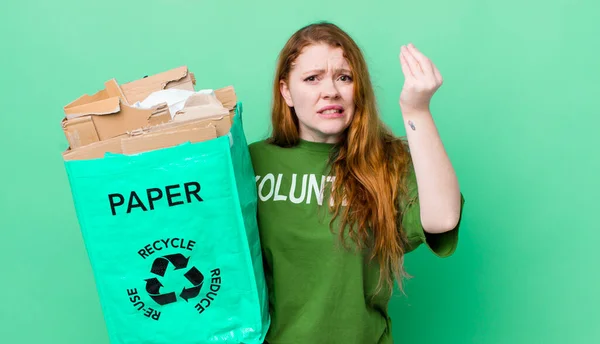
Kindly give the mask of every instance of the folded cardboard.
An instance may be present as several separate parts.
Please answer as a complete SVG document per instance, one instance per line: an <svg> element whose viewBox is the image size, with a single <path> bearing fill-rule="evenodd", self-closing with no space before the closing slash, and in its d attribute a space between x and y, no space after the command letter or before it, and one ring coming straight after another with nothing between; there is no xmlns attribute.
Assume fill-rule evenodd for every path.
<svg viewBox="0 0 600 344"><path fill-rule="evenodd" d="M78 149L66 151L63 155L64 160L77 160L96 159L103 158L106 153L123 154L134 154L178 145L187 142L197 143L226 135L229 131L232 123L229 115L220 118L197 120L190 121L183 123L174 122L145 129L136 130L128 134L123 135L108 140L96 142Z"/></svg>
<svg viewBox="0 0 600 344"><path fill-rule="evenodd" d="M194 119L208 118L218 116L225 116L229 114L229 110L225 107L222 104L218 99L215 94L203 93L196 93L189 97L186 101L183 108L175 114L174 121L184 121Z"/></svg>
<svg viewBox="0 0 600 344"><path fill-rule="evenodd" d="M166 104L160 104L150 109L141 109L128 106L118 97L114 97L95 100L109 94L104 90L93 96L84 96L63 108L66 116L63 122L63 129L71 147L75 149L97 141L101 141L116 137L136 128L164 123L170 120L170 114Z"/></svg>
<svg viewBox="0 0 600 344"><path fill-rule="evenodd" d="M237 102L237 98L233 86L228 86L214 91L216 98L210 101L212 106L204 107L207 98L200 98L204 100L197 102L198 98L191 99L193 96L188 99L184 108L176 114L175 118L168 122L151 126L141 127L128 133L133 136L150 133L173 129L178 130L184 130L192 128L198 128L213 125L216 129L217 137L228 134L233 123L233 118L235 114L235 107Z"/></svg>
<svg viewBox="0 0 600 344"><path fill-rule="evenodd" d="M115 79L107 81L104 89L92 95L84 95L64 107L65 118L62 123L65 134L71 149L76 149L94 142L106 140L118 136L135 129L167 122L171 119L171 115L166 104L160 104L150 109L140 109L131 106L136 102L144 99L153 92L165 89L173 88L194 91L195 79L185 66L154 75L119 86Z"/></svg>
<svg viewBox="0 0 600 344"><path fill-rule="evenodd" d="M194 87L196 83L193 73L189 72L187 66L183 66L171 70L120 85L128 104L133 104L139 101L142 101L152 93L159 90L174 88L177 89L194 91Z"/></svg>
<svg viewBox="0 0 600 344"><path fill-rule="evenodd" d="M128 137L125 135L122 137L116 137L108 140L95 142L77 149L69 149L63 153L63 158L65 161L74 160L78 160L99 159L104 157L108 153L122 154L121 142L124 137Z"/></svg>
<svg viewBox="0 0 600 344"><path fill-rule="evenodd" d="M229 134L232 123L232 115L228 114L224 116L201 119L195 119L183 121L173 121L155 126L134 131L129 134L136 135L147 132L148 133L170 129L181 130L192 128L204 127L212 124L216 129L217 137Z"/></svg>
<svg viewBox="0 0 600 344"><path fill-rule="evenodd" d="M175 146L185 142L195 143L209 140L217 137L215 126L210 125L203 128L192 128L183 130L179 129L174 129L161 132L143 134L143 135L126 138L121 141L122 152L127 155L150 151Z"/></svg>
<svg viewBox="0 0 600 344"><path fill-rule="evenodd" d="M182 87L193 91L195 80L184 66L170 71L119 86L114 79L107 81L104 89L91 96L85 95L64 107L65 117L63 121L63 127L70 145L69 149L63 153L63 159L68 160L97 159L104 157L106 153L125 154L134 154L173 146L186 142L194 143L208 140L229 134L238 98L232 85L208 92L197 92L188 98L182 110L177 112L172 120L166 103L162 103L147 109L132 107L129 103L142 101L155 92L171 87Z"/></svg>

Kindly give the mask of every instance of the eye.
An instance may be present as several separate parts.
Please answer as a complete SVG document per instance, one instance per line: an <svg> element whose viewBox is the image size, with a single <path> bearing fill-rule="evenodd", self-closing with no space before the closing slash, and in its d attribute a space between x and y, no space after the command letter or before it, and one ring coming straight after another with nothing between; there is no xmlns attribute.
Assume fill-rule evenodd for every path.
<svg viewBox="0 0 600 344"><path fill-rule="evenodd" d="M350 82L352 81L352 77L348 75L341 75L340 78L341 81L346 82Z"/></svg>
<svg viewBox="0 0 600 344"><path fill-rule="evenodd" d="M312 82L316 81L317 76L315 75L311 76L310 76L304 79L304 81Z"/></svg>

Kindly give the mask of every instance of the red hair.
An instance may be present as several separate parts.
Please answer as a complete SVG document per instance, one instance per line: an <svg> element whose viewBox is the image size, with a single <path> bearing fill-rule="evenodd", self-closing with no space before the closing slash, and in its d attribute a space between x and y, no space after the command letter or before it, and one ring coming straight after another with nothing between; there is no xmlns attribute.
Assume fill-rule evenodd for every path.
<svg viewBox="0 0 600 344"><path fill-rule="evenodd" d="M365 60L360 49L352 38L335 24L323 22L305 26L292 35L281 51L279 56L273 88L272 122L273 132L268 142L283 147L291 147L296 145L300 140L298 119L293 109L287 105L280 91L280 81L289 81L289 74L295 60L308 45L324 43L342 49L352 71L354 91L355 114L349 126L345 131L330 158L331 173L335 176L335 187L331 190L334 202L331 208L333 215L330 226L338 216L341 216L339 236L343 244L345 234L356 243L359 249L368 248L371 252L371 259L377 259L380 271L379 288L384 280L392 290L394 276L400 282L400 277L404 276L403 261L405 237L401 224L399 213L400 196L405 196L407 192L405 185L410 159L405 141L396 138L380 119L373 89ZM346 208L341 204L345 197L347 204Z"/></svg>

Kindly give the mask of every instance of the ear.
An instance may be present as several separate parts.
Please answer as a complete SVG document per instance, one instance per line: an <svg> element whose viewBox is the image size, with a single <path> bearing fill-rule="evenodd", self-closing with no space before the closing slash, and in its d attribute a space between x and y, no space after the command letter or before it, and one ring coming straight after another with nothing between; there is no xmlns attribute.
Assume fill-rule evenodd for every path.
<svg viewBox="0 0 600 344"><path fill-rule="evenodd" d="M281 80L280 83L280 92L282 96L286 102L289 107L293 107L293 102L289 88L287 84L284 80Z"/></svg>

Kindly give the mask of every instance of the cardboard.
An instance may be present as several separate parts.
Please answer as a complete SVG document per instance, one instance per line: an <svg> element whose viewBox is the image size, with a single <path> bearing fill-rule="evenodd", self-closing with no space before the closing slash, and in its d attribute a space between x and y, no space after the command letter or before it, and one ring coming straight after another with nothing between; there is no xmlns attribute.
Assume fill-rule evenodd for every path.
<svg viewBox="0 0 600 344"><path fill-rule="evenodd" d="M228 114L224 116L205 119L198 119L181 122L176 122L174 121L147 128L141 129L131 132L133 136L142 134L168 130L182 130L194 128L202 128L211 125L215 127L217 137L223 136L228 134L231 128L232 123L232 116Z"/></svg>
<svg viewBox="0 0 600 344"><path fill-rule="evenodd" d="M72 119L92 115L105 115L119 113L121 101L118 97L114 97L99 99L98 98L97 94L91 97L85 95L69 105L65 106L64 111L67 119ZM101 92L102 95L107 95L106 89Z"/></svg>
<svg viewBox="0 0 600 344"><path fill-rule="evenodd" d="M93 143L77 149L70 149L63 153L63 160L75 160L96 159L103 158L107 152L117 154L132 154L164 148L170 147L187 142L195 143L219 137L218 132L225 136L231 127L231 123L228 116L218 119L214 119L193 121L177 126L172 125L163 127L153 127L152 131L144 132L136 132L124 135L107 140Z"/></svg>
<svg viewBox="0 0 600 344"><path fill-rule="evenodd" d="M141 109L130 107L126 105L121 105L121 111L115 115L105 116L92 116L100 140L104 140L118 136L141 127L145 127L168 122L171 117L168 108L166 104L162 104L152 109L148 110Z"/></svg>
<svg viewBox="0 0 600 344"><path fill-rule="evenodd" d="M77 149L70 149L63 153L63 158L65 161L74 160L78 160L99 159L104 157L107 152L118 154L122 153L121 142L123 137L117 137L104 141L96 142Z"/></svg>
<svg viewBox="0 0 600 344"><path fill-rule="evenodd" d="M217 118L201 119L180 124L178 128L184 129L197 127L201 127L211 125L215 127L217 136L218 137L227 135L230 131L232 124L232 116L230 114Z"/></svg>
<svg viewBox="0 0 600 344"><path fill-rule="evenodd" d="M118 97L124 103L129 104L125 96L125 95L115 79L111 79L105 83L105 89L107 93L108 97Z"/></svg>
<svg viewBox="0 0 600 344"><path fill-rule="evenodd" d="M64 132L71 149L75 149L84 146L100 141L94 124L91 117L80 117L69 121L63 120L62 124Z"/></svg>
<svg viewBox="0 0 600 344"><path fill-rule="evenodd" d="M192 128L188 129L172 128L167 130L151 133L147 133L137 136L126 138L121 141L121 145L123 153L128 155L137 153L150 151L158 149L172 147L187 142L195 143L212 139L217 138L216 129L214 126L210 125L203 128Z"/></svg>
<svg viewBox="0 0 600 344"><path fill-rule="evenodd" d="M147 110L130 107L124 104L119 104L117 111L103 115L99 115L76 117L72 119L65 118L63 121L63 128L71 149L76 149L94 142L106 140L123 134L127 132L141 127L145 127L168 122L171 116L165 103L152 109ZM97 113L101 112L101 106L109 102L99 101L98 104Z"/></svg>
<svg viewBox="0 0 600 344"><path fill-rule="evenodd" d="M69 144L69 149L63 153L64 160L100 159L108 152L116 154L132 154L170 147L187 142L195 143L216 138L228 134L232 126L237 98L233 85L217 89L212 93L198 92L188 98L183 108L171 117L167 103L160 103L147 110L132 105L137 102L142 101L154 92L166 89L175 88L194 92L195 78L184 66L121 85L114 78L106 81L103 89L92 95L85 94L64 107L65 116L61 122Z"/></svg>
<svg viewBox="0 0 600 344"><path fill-rule="evenodd" d="M234 109L237 103L237 96L236 94L233 86L228 86L223 88L215 90L215 93L220 102L222 103L224 107L231 111Z"/></svg>
<svg viewBox="0 0 600 344"><path fill-rule="evenodd" d="M135 129L167 122L171 119L171 115L166 104L160 104L150 109L141 109L130 106L138 101L143 99L153 92L167 88L178 88L193 91L195 82L193 74L188 72L185 66L118 86L115 78L107 81L104 89L92 95L84 95L64 107L65 118L63 120L63 128L71 149L75 149L94 142L105 140L118 136ZM89 117L87 120L79 119L85 117Z"/></svg>
<svg viewBox="0 0 600 344"><path fill-rule="evenodd" d="M229 114L233 116L235 106L237 102L237 98L234 90L232 86L228 86L214 91L214 95L205 93L197 93L189 97L186 102L183 109L177 112L174 116L173 120L178 122L183 121L193 120L225 116Z"/></svg>
<svg viewBox="0 0 600 344"><path fill-rule="evenodd" d="M189 73L188 68L184 66L151 76L147 77L131 82L120 85L128 104L133 104L138 101L142 101L153 92L165 89L175 88L185 90L194 91L195 79L192 73Z"/></svg>
<svg viewBox="0 0 600 344"><path fill-rule="evenodd" d="M220 103L214 95L204 94L194 94L188 98L183 108L175 114L174 121L182 121L214 117L221 117L229 114L229 110Z"/></svg>

